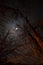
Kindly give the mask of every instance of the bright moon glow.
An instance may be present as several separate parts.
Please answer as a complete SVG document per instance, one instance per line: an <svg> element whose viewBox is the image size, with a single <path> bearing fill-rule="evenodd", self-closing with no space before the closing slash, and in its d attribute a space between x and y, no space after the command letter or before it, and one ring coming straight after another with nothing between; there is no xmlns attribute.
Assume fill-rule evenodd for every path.
<svg viewBox="0 0 43 65"><path fill-rule="evenodd" d="M15 29L18 30L18 28Z"/></svg>

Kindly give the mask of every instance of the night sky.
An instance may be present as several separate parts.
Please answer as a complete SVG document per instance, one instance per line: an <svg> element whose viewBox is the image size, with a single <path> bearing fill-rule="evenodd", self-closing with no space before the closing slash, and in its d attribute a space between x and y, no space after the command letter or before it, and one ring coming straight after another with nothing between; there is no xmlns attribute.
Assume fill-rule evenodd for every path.
<svg viewBox="0 0 43 65"><path fill-rule="evenodd" d="M9 30L10 30L9 34L5 42L6 42L7 45L8 43L8 48L6 44L5 46L4 45L3 43L3 48L4 46L5 48L4 51L3 51L1 56L3 57L3 56L7 57L8 62L9 61L12 61L14 63L15 62L16 64L16 61L19 62L27 64L25 63L29 64L30 62L32 64L39 63L41 60L43 63L43 54L41 57L39 54L39 57L37 53L38 52L37 47L39 46L36 45L36 41L32 36L32 39L30 35L28 39L28 35L24 35L26 34L26 31L24 34L24 31L19 27L20 25L22 28L25 23L26 25L26 22L24 18L21 18L23 17L19 14L17 17L16 16L14 12L14 10L10 9L2 8L2 11L1 9L0 7L0 39L1 41L1 37L2 35L2 40L8 31ZM0 0L0 6L3 6L1 7L6 6L10 8L17 8L21 10L22 13L23 11L24 16L26 16L29 21L34 28L37 33L43 42L43 2L40 0L41 1L35 0ZM12 50L13 48L13 52L10 53L9 51L7 56L7 54L6 54L9 49L11 49ZM32 47L35 49L35 54L34 52L33 52ZM18 27L16 24L19 24L19 26ZM16 18L14 19L14 14L15 16ZM26 56L23 55L24 53L25 55ZM30 32L31 34L31 29ZM25 42L24 39L24 38L25 38ZM24 36L26 37L22 37ZM13 57L13 61L12 59ZM2 13L3 12L5 13ZM28 29L29 31L29 28ZM34 41L31 41L32 40ZM18 46L19 45L21 46ZM36 51L37 50L37 52Z"/></svg>
<svg viewBox="0 0 43 65"><path fill-rule="evenodd" d="M37 1L31 0L28 1L28 0L23 1L25 0L1 0L0 4L3 5L10 6L8 7L12 7L15 8L13 7L19 8L23 11L24 15L26 15L30 21L32 24L33 22L34 27L35 26L37 21L40 20L42 20L43 22L43 2L41 1L35 0Z"/></svg>

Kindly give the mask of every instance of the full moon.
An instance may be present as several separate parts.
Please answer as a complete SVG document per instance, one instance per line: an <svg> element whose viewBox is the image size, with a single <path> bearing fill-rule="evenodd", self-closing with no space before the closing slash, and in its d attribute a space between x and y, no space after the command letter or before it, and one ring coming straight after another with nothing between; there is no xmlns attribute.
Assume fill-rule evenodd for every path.
<svg viewBox="0 0 43 65"><path fill-rule="evenodd" d="M16 29L17 30L18 30L17 26Z"/></svg>

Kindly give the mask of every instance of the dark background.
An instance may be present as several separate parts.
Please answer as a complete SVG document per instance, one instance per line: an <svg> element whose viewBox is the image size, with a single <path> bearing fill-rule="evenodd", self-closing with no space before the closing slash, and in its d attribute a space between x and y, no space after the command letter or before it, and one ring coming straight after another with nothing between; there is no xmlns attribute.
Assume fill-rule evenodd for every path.
<svg viewBox="0 0 43 65"><path fill-rule="evenodd" d="M6 6L11 8L19 8L28 19L31 24L32 25L38 34L43 42L43 2L41 0L39 1L39 0L0 0L0 6L4 7L3 6ZM11 52L11 56L10 55L8 51L8 56L6 56L6 52L5 53L4 52L2 53L2 57L4 57L5 56L5 57L8 57L7 59L7 61L13 62L13 63L17 63L18 61L19 63L24 63L24 64L37 64L37 63L40 63L43 62L43 53L42 56L41 55L39 55L39 53L41 54L40 52L39 53L37 53L38 52L38 49L37 48L38 46L36 45L36 41L35 40L32 41L32 38L29 36L29 40L31 41L29 43L32 43L30 45L31 46L31 50L30 47L28 47L29 45L27 44L27 45L25 44L25 46L20 47L20 48L18 47L17 48L19 48L20 51L22 51L20 52L21 53L21 55L17 55L17 58L14 59L12 60L12 58L14 56L14 54L16 54L16 52L13 53L13 52ZM32 51L32 46L35 49L35 52ZM25 57L21 56L23 52L25 54ZM2 14L2 19L3 19L3 14ZM25 52L27 52L27 55L25 54ZM10 48L12 48L12 44L11 47L9 46ZM11 57L11 59L8 58ZM5 47L6 50L7 48ZM29 50L29 52L27 52ZM9 18L9 15L8 15ZM0 28L1 31L1 28ZM3 11L3 9L2 10ZM1 17L1 15L0 16ZM24 47L26 47L24 48ZM31 58L31 57L33 57ZM4 59L2 58L2 59ZM18 58L20 58L18 59ZM15 59L17 59L15 60ZM10 11L10 10L9 10ZM12 10L11 10L12 11ZM11 13L11 12L10 12ZM1 18L0 19L1 19ZM11 18L10 18L11 19ZM7 19L6 19L7 20ZM1 22L0 22L1 23ZM30 31L31 32L31 31ZM22 53L21 52L22 52ZM12 57L11 57L12 56Z"/></svg>

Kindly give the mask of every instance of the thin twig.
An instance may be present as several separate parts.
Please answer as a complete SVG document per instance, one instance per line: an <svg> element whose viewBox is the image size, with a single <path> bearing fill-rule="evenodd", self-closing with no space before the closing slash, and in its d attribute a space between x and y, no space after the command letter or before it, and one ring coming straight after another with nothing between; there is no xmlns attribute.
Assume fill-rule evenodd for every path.
<svg viewBox="0 0 43 65"><path fill-rule="evenodd" d="M9 33L10 30L9 29L5 36L1 43L1 49L3 44L3 42L4 44L7 37L8 37Z"/></svg>

